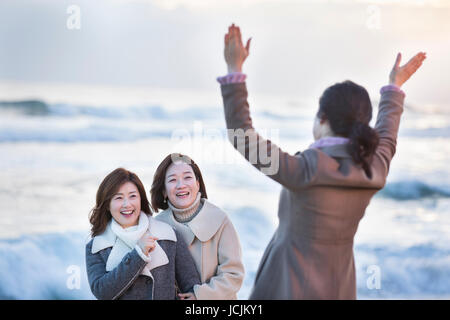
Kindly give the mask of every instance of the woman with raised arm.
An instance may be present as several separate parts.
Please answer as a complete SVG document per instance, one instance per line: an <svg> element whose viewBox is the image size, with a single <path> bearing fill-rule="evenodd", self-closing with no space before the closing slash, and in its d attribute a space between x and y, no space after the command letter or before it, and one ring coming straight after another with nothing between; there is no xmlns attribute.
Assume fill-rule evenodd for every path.
<svg viewBox="0 0 450 320"><path fill-rule="evenodd" d="M381 96L375 129L368 126L372 116L372 107L368 93L363 87L350 81L335 84L325 90L319 101L319 107L313 127L314 143L306 150L290 155L274 144L258 135L253 128L247 100L247 91L242 66L249 53L250 40L243 46L239 27L232 25L225 36L225 48L224 52L229 74L219 78L224 104L226 123L231 143L255 167L282 185L278 208L279 225L266 249L259 265L250 299L356 299L356 281L353 248L353 240L359 223L373 195L385 185L390 162L395 152L397 135L405 95L400 88L421 65L426 57L425 53L420 52L404 65L400 66L401 57L399 53L389 77L390 84L381 88Z"/></svg>

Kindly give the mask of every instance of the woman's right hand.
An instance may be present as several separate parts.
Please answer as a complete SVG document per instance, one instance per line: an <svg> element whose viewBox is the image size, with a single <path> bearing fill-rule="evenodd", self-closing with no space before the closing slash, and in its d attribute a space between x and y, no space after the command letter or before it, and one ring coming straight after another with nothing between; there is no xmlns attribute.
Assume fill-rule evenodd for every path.
<svg viewBox="0 0 450 320"><path fill-rule="evenodd" d="M138 241L137 243L138 245L141 249L143 253L147 256L152 251L153 251L156 246L156 240L158 240L158 238L151 236L149 232L147 231Z"/></svg>
<svg viewBox="0 0 450 320"><path fill-rule="evenodd" d="M243 46L240 29L239 27L232 24L229 28L228 32L225 36L224 43L225 41L224 55L227 65L229 73L234 72L242 72L242 66L249 54L251 38L247 40L246 47Z"/></svg>
<svg viewBox="0 0 450 320"><path fill-rule="evenodd" d="M390 74L389 78L390 82L388 83L398 86L396 87L401 87L418 69L422 64L422 63L426 58L426 52L419 52L404 65L400 67L400 62L402 57L400 52L398 53L395 64Z"/></svg>

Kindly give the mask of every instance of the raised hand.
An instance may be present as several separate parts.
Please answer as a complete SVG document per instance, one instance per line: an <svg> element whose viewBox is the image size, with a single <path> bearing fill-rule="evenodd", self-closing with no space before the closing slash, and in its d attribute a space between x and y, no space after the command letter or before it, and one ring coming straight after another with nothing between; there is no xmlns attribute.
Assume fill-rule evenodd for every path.
<svg viewBox="0 0 450 320"><path fill-rule="evenodd" d="M398 53L394 66L390 73L389 80L391 81L388 83L401 87L418 69L422 64L422 63L426 58L426 52L420 52L413 57L404 65L400 67L401 57L402 59L401 53Z"/></svg>
<svg viewBox="0 0 450 320"><path fill-rule="evenodd" d="M244 48L242 41L240 29L236 26L233 23L229 28L224 40L225 40L224 56L226 61L229 73L234 72L242 72L242 66L249 53L251 38L247 40L246 46Z"/></svg>

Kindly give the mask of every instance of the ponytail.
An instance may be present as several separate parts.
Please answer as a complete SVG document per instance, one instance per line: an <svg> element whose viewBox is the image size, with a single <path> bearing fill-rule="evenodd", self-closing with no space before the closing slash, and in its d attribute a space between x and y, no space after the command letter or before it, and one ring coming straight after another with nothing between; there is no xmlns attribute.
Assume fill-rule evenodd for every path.
<svg viewBox="0 0 450 320"><path fill-rule="evenodd" d="M343 137L348 137L350 141L348 148L355 164L360 164L368 177L372 179L372 173L370 169L371 161L379 142L379 138L377 132L369 126L370 121L372 117L372 106L368 92L365 88L351 81L348 80L343 82L335 84L325 90L319 101L319 108L318 117L327 119L334 134Z"/></svg>
<svg viewBox="0 0 450 320"><path fill-rule="evenodd" d="M366 173L369 178L372 178L372 173L370 169L370 165L371 161L379 142L379 138L377 132L367 124L357 121L355 121L351 129L349 136L350 142L349 146L352 157L355 163L361 164L363 169Z"/></svg>

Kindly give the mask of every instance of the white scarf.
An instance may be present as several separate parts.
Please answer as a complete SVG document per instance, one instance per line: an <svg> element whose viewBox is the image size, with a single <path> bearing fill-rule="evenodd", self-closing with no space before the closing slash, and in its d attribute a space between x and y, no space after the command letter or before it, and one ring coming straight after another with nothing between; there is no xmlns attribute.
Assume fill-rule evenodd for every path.
<svg viewBox="0 0 450 320"><path fill-rule="evenodd" d="M140 250L140 255L147 263L147 264L141 273L153 278L150 271L151 270L159 266L169 263L168 257L156 240L156 247L149 253L148 257L144 255L141 249L137 246L137 242L148 230L152 236L151 219L151 217L149 217L143 212L141 212L139 218L138 225L131 227L125 229L121 226L112 218L110 226L112 232L118 237L114 244L107 261L106 266L106 271L111 271L122 261L123 257L135 248L139 252Z"/></svg>
<svg viewBox="0 0 450 320"><path fill-rule="evenodd" d="M127 245L131 248L134 248L138 241L147 231L149 227L149 220L145 213L141 212L139 216L138 223L137 225L132 227L124 228L112 218L111 228L115 235Z"/></svg>

